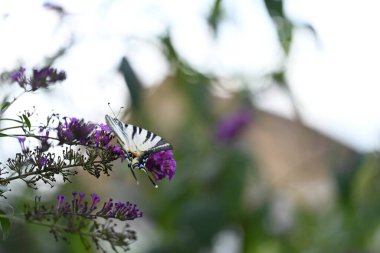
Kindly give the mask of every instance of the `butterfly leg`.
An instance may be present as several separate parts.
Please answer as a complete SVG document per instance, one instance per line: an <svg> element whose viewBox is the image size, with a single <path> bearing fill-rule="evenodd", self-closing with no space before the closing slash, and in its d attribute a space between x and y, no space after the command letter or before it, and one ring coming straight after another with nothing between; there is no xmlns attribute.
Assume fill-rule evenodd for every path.
<svg viewBox="0 0 380 253"><path fill-rule="evenodd" d="M147 174L149 179L156 189L157 187L158 189L158 186L155 182L150 176L150 175Z"/></svg>
<svg viewBox="0 0 380 253"><path fill-rule="evenodd" d="M147 175L150 181L156 189L157 187L158 189L158 186L148 173L148 171L144 168L140 169L145 172Z"/></svg>
<svg viewBox="0 0 380 253"><path fill-rule="evenodd" d="M133 163L133 157L132 153L129 152L127 153L128 157L128 166L137 184L139 184L139 182L136 176L134 171L135 165Z"/></svg>
<svg viewBox="0 0 380 253"><path fill-rule="evenodd" d="M139 182L134 172L133 168L130 167L130 170L137 184L139 184Z"/></svg>

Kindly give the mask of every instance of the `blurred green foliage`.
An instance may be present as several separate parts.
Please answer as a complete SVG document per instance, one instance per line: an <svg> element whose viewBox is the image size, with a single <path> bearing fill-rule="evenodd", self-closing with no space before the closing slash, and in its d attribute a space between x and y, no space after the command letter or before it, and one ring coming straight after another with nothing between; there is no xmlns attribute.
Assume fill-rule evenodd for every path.
<svg viewBox="0 0 380 253"><path fill-rule="evenodd" d="M141 104L140 106L140 101L141 97L142 87L141 83L137 77L136 73L135 73L126 57L123 57L120 64L119 69L119 71L122 75L124 79L130 93L131 107L131 109L137 112L139 111Z"/></svg>

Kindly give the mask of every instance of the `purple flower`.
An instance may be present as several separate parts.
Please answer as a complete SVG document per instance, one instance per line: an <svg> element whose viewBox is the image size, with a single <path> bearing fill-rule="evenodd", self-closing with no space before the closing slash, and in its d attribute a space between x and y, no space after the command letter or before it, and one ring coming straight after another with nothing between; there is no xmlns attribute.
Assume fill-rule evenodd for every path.
<svg viewBox="0 0 380 253"><path fill-rule="evenodd" d="M110 145L109 147L108 145L109 151L110 149L112 153L121 159L121 161L124 161L126 159L127 155L123 149L119 146L114 146Z"/></svg>
<svg viewBox="0 0 380 253"><path fill-rule="evenodd" d="M216 135L219 140L225 141L229 141L233 139L250 123L252 118L251 114L251 110L243 109L236 112L232 115L226 118L219 123L216 130Z"/></svg>
<svg viewBox="0 0 380 253"><path fill-rule="evenodd" d="M49 84L52 84L56 82L65 80L66 78L66 73L63 71L58 72L57 69L51 68L49 67L45 67L41 69L33 69L33 75L29 82L31 86L31 90L34 91L42 87L47 88Z"/></svg>
<svg viewBox="0 0 380 253"><path fill-rule="evenodd" d="M100 147L104 147L108 145L112 138L112 132L108 125L104 124L100 124L96 127L99 129L96 129L92 136L92 138L96 145Z"/></svg>
<svg viewBox="0 0 380 253"><path fill-rule="evenodd" d="M113 203L113 200L111 199L110 198L108 202L104 203L103 208L95 215L109 218L115 218L121 220L132 220L136 218L142 217L143 213L137 209L137 206L128 202L124 203L120 202Z"/></svg>
<svg viewBox="0 0 380 253"><path fill-rule="evenodd" d="M36 165L40 168L45 167L48 163L49 161L47 157L43 155L39 156L41 157L36 158Z"/></svg>
<svg viewBox="0 0 380 253"><path fill-rule="evenodd" d="M119 146L110 144L110 142L113 138L113 134L112 131L108 125L104 124L100 124L96 126L96 129L91 136L91 140L95 145L97 147L103 147L105 148L118 158L120 158L122 162L126 159L127 155L123 149Z"/></svg>
<svg viewBox="0 0 380 253"><path fill-rule="evenodd" d="M21 136L17 138L20 144L21 148L21 149L24 154L29 152L29 148L25 146L25 142L26 138L27 137Z"/></svg>
<svg viewBox="0 0 380 253"><path fill-rule="evenodd" d="M154 176L154 178L156 182L164 178L172 179L175 173L176 169L176 162L174 159L172 150L163 150L165 151L161 151L154 153L150 154L146 162L146 166L147 170L151 172Z"/></svg>
<svg viewBox="0 0 380 253"><path fill-rule="evenodd" d="M25 88L25 86L27 83L27 79L25 73L26 68L20 67L20 69L11 73L11 79L16 82L23 88Z"/></svg>
<svg viewBox="0 0 380 253"><path fill-rule="evenodd" d="M23 88L27 91L35 91L40 88L47 88L49 85L66 79L66 73L63 71L58 71L57 69L49 67L45 67L41 69L33 69L33 73L31 77L27 78L25 74L25 68L21 67L18 71L13 72L11 75L11 79L19 84Z"/></svg>
<svg viewBox="0 0 380 253"><path fill-rule="evenodd" d="M97 205L100 201L99 197L96 193L91 194L91 199L92 199L90 204L86 201L84 201L85 195L84 193L80 193L78 198L78 194L73 191L72 196L71 204L67 202L63 204L64 199L64 195L58 195L57 199L57 203L56 212L63 215L76 215L91 218L101 217L106 219L111 218L115 218L121 220L132 220L136 218L142 217L142 213L137 207L137 206L128 202L125 203L119 202L114 203L110 197L109 201L105 202L102 209L95 213L94 210L97 209Z"/></svg>
<svg viewBox="0 0 380 253"><path fill-rule="evenodd" d="M59 210L61 208L65 197L63 195L59 194L57 197L57 210Z"/></svg>
<svg viewBox="0 0 380 253"><path fill-rule="evenodd" d="M90 208L90 210L95 210L96 208L97 203L99 203L101 199L100 198L97 194L93 193L92 195L91 193L92 202Z"/></svg>
<svg viewBox="0 0 380 253"><path fill-rule="evenodd" d="M78 143L83 145L87 144L90 140L90 135L94 130L96 127L96 125L91 123L86 123L83 119L81 120L76 119L78 118L73 117L71 118L65 118L65 122L60 122L56 130L60 145L65 144L76 144Z"/></svg>

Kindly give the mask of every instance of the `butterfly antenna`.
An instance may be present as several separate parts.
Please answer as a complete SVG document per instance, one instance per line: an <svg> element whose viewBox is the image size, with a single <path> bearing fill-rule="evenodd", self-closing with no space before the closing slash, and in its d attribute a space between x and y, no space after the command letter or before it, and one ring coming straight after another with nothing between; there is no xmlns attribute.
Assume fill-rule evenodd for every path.
<svg viewBox="0 0 380 253"><path fill-rule="evenodd" d="M116 118L117 118L115 114L115 113L110 105L112 103L108 102L108 105L115 119Z"/></svg>
<svg viewBox="0 0 380 253"><path fill-rule="evenodd" d="M117 114L115 114L115 113L111 107L110 104L112 103L108 102L108 105L114 117L114 118L118 118L119 115L122 109L124 109L124 107L120 107L120 108Z"/></svg>
<svg viewBox="0 0 380 253"><path fill-rule="evenodd" d="M117 119L119 115L122 109L124 109L124 107L120 107L120 108L116 116L118 116L116 117Z"/></svg>

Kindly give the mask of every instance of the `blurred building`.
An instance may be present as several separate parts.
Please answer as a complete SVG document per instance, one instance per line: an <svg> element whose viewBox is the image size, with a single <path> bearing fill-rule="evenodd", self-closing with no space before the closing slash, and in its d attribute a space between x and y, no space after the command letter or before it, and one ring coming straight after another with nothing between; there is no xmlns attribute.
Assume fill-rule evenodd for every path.
<svg viewBox="0 0 380 253"><path fill-rule="evenodd" d="M359 153L352 149L306 126L300 120L293 120L258 109L253 109L253 121L244 132L239 141L249 150L258 169L263 183L278 194L285 194L297 203L312 207L326 207L334 200L335 184L332 174L340 170L350 170L353 163L358 159ZM176 85L182 85L173 78L168 78L161 84L145 93L144 103L147 107L146 113L150 114L149 117L154 119L160 132L170 139L173 132L180 127L190 108L184 95ZM210 102L216 114L221 117L229 111L240 106L236 98L225 98L213 96ZM256 191L258 187L247 187L248 191L247 196L251 195L250 191Z"/></svg>

